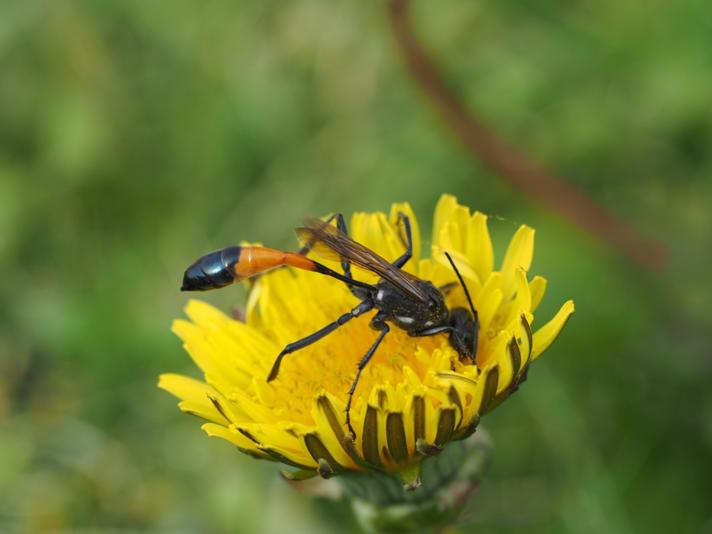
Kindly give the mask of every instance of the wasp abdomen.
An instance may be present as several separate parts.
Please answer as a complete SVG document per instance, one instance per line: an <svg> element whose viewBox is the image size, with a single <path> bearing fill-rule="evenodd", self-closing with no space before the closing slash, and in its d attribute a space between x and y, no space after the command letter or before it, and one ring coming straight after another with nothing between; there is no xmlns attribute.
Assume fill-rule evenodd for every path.
<svg viewBox="0 0 712 534"><path fill-rule="evenodd" d="M232 246L204 255L186 269L181 290L186 291L200 291L214 289L229 285L236 281L235 266L240 260L242 247L236 246Z"/></svg>
<svg viewBox="0 0 712 534"><path fill-rule="evenodd" d="M264 273L281 266L286 265L310 271L319 270L323 272L334 273L325 267L302 255L258 246L232 246L204 255L189 267L184 275L182 290L187 291L216 289Z"/></svg>

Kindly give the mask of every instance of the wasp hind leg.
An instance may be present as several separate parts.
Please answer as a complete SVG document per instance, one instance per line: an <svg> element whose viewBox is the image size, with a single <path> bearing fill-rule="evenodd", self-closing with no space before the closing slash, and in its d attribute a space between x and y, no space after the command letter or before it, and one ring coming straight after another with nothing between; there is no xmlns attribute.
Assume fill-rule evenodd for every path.
<svg viewBox="0 0 712 534"><path fill-rule="evenodd" d="M340 213L335 213L328 217L324 222L325 225L330 225L333 220L337 218L337 227L346 233L340 226L339 220L345 225L343 222L343 215ZM307 243L297 251L298 254L303 255L307 255L311 250L313 246L313 242ZM342 262L342 268L343 266L343 260ZM344 273L346 274L346 269Z"/></svg>
<svg viewBox="0 0 712 534"><path fill-rule="evenodd" d="M332 215L324 221L326 225L330 224L335 218L337 228L346 235L349 235L343 214L339 212ZM351 263L345 258L341 257L341 265L344 275L349 278L353 278L351 271ZM360 288L349 285L349 289L358 299L364 299L368 297L368 293L362 288ZM312 243L308 243L297 252L302 255L306 255L311 249L313 245Z"/></svg>
<svg viewBox="0 0 712 534"><path fill-rule="evenodd" d="M398 221L403 223L405 235L405 241L406 251L397 259L392 264L393 266L400 269L411 259L413 250L412 232L409 217L401 212L398 212Z"/></svg>
<svg viewBox="0 0 712 534"><path fill-rule="evenodd" d="M354 438L357 436L352 426L350 416L350 410L352 403L354 394L362 372L373 356L379 346L390 329L385 320L385 316L380 313L372 319L371 326L380 331L379 335L363 357L359 362L356 375L348 393L348 399L345 410L346 414L346 424L349 431Z"/></svg>

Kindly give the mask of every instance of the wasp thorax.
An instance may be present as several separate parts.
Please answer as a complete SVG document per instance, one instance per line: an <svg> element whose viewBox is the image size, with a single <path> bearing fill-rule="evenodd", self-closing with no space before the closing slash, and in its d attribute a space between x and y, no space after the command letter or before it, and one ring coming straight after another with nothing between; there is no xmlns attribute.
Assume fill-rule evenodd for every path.
<svg viewBox="0 0 712 534"><path fill-rule="evenodd" d="M389 317L392 322L410 334L416 334L433 327L447 324L449 316L448 310L441 293L432 283L425 281L418 281L417 285L428 295L428 302L419 301L387 282L382 281L377 285L373 300L376 307Z"/></svg>

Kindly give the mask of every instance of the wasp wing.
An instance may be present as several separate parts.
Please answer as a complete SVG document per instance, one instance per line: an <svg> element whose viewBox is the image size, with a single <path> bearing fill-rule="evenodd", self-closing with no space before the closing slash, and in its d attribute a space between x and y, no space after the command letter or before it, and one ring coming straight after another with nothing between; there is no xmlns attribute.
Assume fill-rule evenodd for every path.
<svg viewBox="0 0 712 534"><path fill-rule="evenodd" d="M301 242L312 249L319 255L329 259L339 260L342 258L362 268L372 272L417 300L427 304L429 296L416 284L417 278L393 266L385 259L370 249L352 239L334 226L318 219L308 219L304 227L297 228L296 232Z"/></svg>

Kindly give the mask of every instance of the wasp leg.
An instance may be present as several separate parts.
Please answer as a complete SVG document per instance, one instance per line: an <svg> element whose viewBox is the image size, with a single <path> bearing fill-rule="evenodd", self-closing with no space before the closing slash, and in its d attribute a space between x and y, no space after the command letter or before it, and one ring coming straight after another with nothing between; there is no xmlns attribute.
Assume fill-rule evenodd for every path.
<svg viewBox="0 0 712 534"><path fill-rule="evenodd" d="M340 231L346 235L348 235L348 231L346 225L343 214L337 212L335 215L337 223L337 227ZM350 261L342 257L341 259L341 263L344 274L352 279L351 270L351 266Z"/></svg>
<svg viewBox="0 0 712 534"><path fill-rule="evenodd" d="M349 235L343 214L339 212L332 215L325 221L325 224L329 224L336 218L337 228L346 235ZM351 285L348 285L350 291L359 299L364 299L368 297L369 293L362 288L355 287ZM349 278L353 278L351 271L351 262L341 256L341 265L344 275ZM298 251L299 254L306 255L311 249L314 243L308 243Z"/></svg>
<svg viewBox="0 0 712 534"><path fill-rule="evenodd" d="M328 217L324 222L328 226L336 217L338 226L340 218L343 222L343 217L341 213L335 213ZM303 255L308 254L313 246L313 242L311 242L306 244L297 251L298 254ZM340 225L339 227L340 231L341 229ZM343 262L342 265L343 267Z"/></svg>
<svg viewBox="0 0 712 534"><path fill-rule="evenodd" d="M340 212L335 214L338 229L347 236L348 232L344 218ZM357 298L364 299L368 297L369 293L362 288L360 288L349 285L350 290ZM344 274L349 278L353 278L351 272L351 264L349 260L342 257L341 260L341 264Z"/></svg>
<svg viewBox="0 0 712 534"><path fill-rule="evenodd" d="M373 302L369 300L365 300L349 312L345 313L336 320L310 335L289 344L279 353L267 378L267 383L273 380L277 377L282 360L286 355L306 347L329 334L350 320L369 311L373 308Z"/></svg>
<svg viewBox="0 0 712 534"><path fill-rule="evenodd" d="M403 267L411 258L413 249L412 236L411 227L409 217L401 212L398 215L398 220L403 222L406 239L406 251L397 259L392 264L394 267L399 268Z"/></svg>
<svg viewBox="0 0 712 534"><path fill-rule="evenodd" d="M366 365L367 365L385 336L389 331L390 329L386 323L382 321L377 321L375 317L371 325L381 330L380 333L372 345L364 356L359 362L356 376L348 392L348 400L346 406L346 424L349 431L355 439L356 434L351 424L350 415L350 410L354 394L362 372Z"/></svg>

